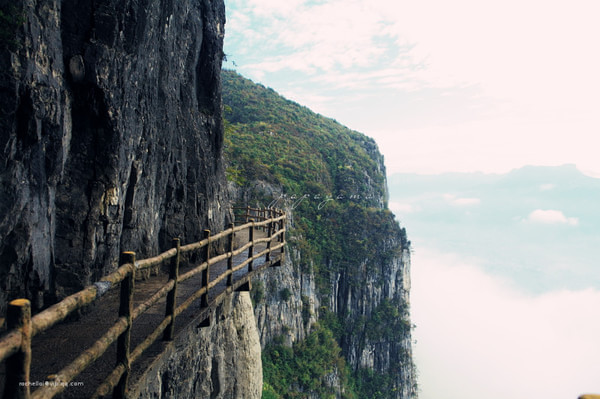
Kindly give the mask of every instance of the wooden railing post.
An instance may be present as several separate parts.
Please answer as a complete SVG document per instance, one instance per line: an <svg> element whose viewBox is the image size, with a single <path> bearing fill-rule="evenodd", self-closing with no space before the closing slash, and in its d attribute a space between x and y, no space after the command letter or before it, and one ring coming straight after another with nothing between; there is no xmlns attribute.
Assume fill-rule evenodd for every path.
<svg viewBox="0 0 600 399"><path fill-rule="evenodd" d="M113 398L118 399L122 399L126 398L127 392L127 387L128 379L131 367L130 360L130 341L132 321L133 299L135 275L135 263L136 259L135 252L123 252L121 255L120 266L130 263L133 264L132 270L121 283L120 288L120 296L119 317L126 317L128 327L119 337L117 341L117 364L123 364L125 368L124 372L113 391Z"/></svg>
<svg viewBox="0 0 600 399"><path fill-rule="evenodd" d="M169 325L165 330L163 337L163 340L170 341L174 339L175 316L177 289L179 274L180 252L180 239L175 237L172 241L172 247L176 249L176 255L171 260L169 275L169 280L173 280L173 287L167 296L165 317L171 316L171 320Z"/></svg>
<svg viewBox="0 0 600 399"><path fill-rule="evenodd" d="M263 211L263 220L265 220L269 219L269 209L267 208L266 207ZM268 231L268 225L264 226L263 227L263 231L266 232Z"/></svg>
<svg viewBox="0 0 600 399"><path fill-rule="evenodd" d="M209 263L210 257L210 230L206 229L204 232L204 239L208 239L204 252L204 259L207 263L206 268L202 272L202 286L206 288L206 292L202 295L201 300L201 307L208 307L208 293L209 295L208 289L210 273L209 269L210 269Z"/></svg>
<svg viewBox="0 0 600 399"><path fill-rule="evenodd" d="M265 257L265 262L269 262L270 261L270 257L271 251L270 252L273 229L273 225L272 221L269 221L267 229L267 234L269 238L269 241L267 241L266 248L268 252L267 253ZM270 219L274 218L273 217L273 212L271 208L268 209L267 217Z"/></svg>
<svg viewBox="0 0 600 399"><path fill-rule="evenodd" d="M279 227L282 232L281 233L279 237L279 239L281 243L285 243L285 230L284 232L285 226L285 218L284 218L279 221ZM284 258L285 250L285 246L282 246L281 251L281 255L282 261ZM280 212L280 214L283 214L283 212Z"/></svg>
<svg viewBox="0 0 600 399"><path fill-rule="evenodd" d="M277 221L279 222L276 222L276 227L278 233L281 229L281 221ZM277 242L281 242L282 240L282 236L280 235L278 235L277 240ZM280 214L279 210L276 210L277 215L280 216L281 216L281 212Z"/></svg>
<svg viewBox="0 0 600 399"><path fill-rule="evenodd" d="M227 286L232 286L233 284L233 275L232 271L233 267L233 255L235 238L235 234L233 230L234 228L234 224L230 222L229 227L231 230L231 232L228 237L228 249L231 254L227 261L227 268L230 273L227 278Z"/></svg>
<svg viewBox="0 0 600 399"><path fill-rule="evenodd" d="M248 252L248 258L252 258L253 257L254 243L254 219L250 219L251 224L249 227L248 235L249 237L249 241L253 244L249 247ZM249 272L253 271L253 261L250 261L248 265L248 270Z"/></svg>
<svg viewBox="0 0 600 399"><path fill-rule="evenodd" d="M21 331L21 343L19 351L6 359L6 375L3 398L8 399L30 399L30 377L32 325L31 322L31 305L29 300L25 299L17 299L10 302L7 308L7 327L9 331L17 329Z"/></svg>
<svg viewBox="0 0 600 399"><path fill-rule="evenodd" d="M248 223L250 215L250 207L249 204L246 208L245 219L245 223Z"/></svg>

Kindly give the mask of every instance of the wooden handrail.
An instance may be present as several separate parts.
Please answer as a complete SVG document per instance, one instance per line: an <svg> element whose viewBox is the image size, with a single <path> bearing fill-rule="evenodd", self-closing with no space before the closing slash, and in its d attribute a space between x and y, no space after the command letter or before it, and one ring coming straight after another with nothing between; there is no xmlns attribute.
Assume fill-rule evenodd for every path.
<svg viewBox="0 0 600 399"><path fill-rule="evenodd" d="M281 215L284 212L278 209L270 208L263 209L261 208L253 208L249 206L244 207L232 207L233 210L243 210L246 212L242 215L246 223L247 223L250 218L265 220L269 219L265 215L268 213L274 212Z"/></svg>
<svg viewBox="0 0 600 399"><path fill-rule="evenodd" d="M237 226L231 222L228 229L211 236L207 229L203 239L197 242L181 246L178 239L174 239L172 248L156 256L136 261L134 253L123 253L119 268L100 280L32 317L30 313L30 306L16 316L13 308L22 303L28 305L29 301L23 299L12 301L17 305L9 307L9 332L0 338L0 361L11 362L10 369L16 369L14 379L7 374L3 398L51 398L63 391L68 383L104 353L110 345L117 342L117 363L112 372L97 389L93 397L104 397L112 391L113 398L126 398L129 371L132 363L163 334L163 341L173 340L175 318L197 300L202 299L202 306L209 307L208 293L226 278L228 287L233 286L233 274L248 266L247 277L254 273L252 263L265 255L265 263L269 263L272 252L280 249L283 258L285 239L285 212L269 208L264 210L246 207L244 216L250 222ZM121 290L121 300L118 319L92 346L84 351L72 362L54 375L54 383L39 388L31 394L29 390L29 371L31 359L31 339L36 335L47 330L74 312L96 301L112 288L120 284ZM170 260L169 280L164 284L146 301L134 308L132 300L136 275L138 271L161 265ZM159 326L131 352L129 335L134 321L166 295L167 299L165 316ZM176 305L177 285L200 273L202 274L202 286L192 294L180 305ZM202 249L204 253L203 262L184 274L179 275L179 260L181 255ZM228 239L228 252L213 256L210 249L212 243L224 238ZM210 265L227 259L227 269L211 281L209 277ZM247 229L249 233L249 242L234 249L234 234ZM248 258L234 267L232 259L248 249ZM269 231L266 238L254 238L254 231L257 227ZM259 253L254 253L255 246L265 242L267 248ZM263 220L256 222L251 220L251 216ZM278 245L271 245L275 239Z"/></svg>
<svg viewBox="0 0 600 399"><path fill-rule="evenodd" d="M127 264L120 267L114 272L106 276L94 284L89 286L78 292L67 297L58 303L32 317L32 335L34 336L46 330L59 322L64 320L70 314L90 304L102 296L112 287L120 283L133 269L135 265ZM0 361L5 359L0 353Z"/></svg>

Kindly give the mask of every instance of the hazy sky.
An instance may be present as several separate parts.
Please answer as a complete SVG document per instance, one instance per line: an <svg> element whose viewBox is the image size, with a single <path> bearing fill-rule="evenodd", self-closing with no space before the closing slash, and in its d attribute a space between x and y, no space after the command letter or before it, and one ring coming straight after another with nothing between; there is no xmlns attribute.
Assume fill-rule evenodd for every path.
<svg viewBox="0 0 600 399"><path fill-rule="evenodd" d="M376 139L384 156L388 173L505 172L526 165L549 165L574 164L588 175L600 177L600 29L598 0L412 0L225 0L227 11L225 50L228 60L224 65L309 108ZM600 292L597 287L575 290L557 289L540 293L523 292L513 281L488 274L483 265L490 260L434 247L436 230L429 229L430 236L411 237L411 226L406 226L414 247L412 314L417 326L416 360L420 373L421 399L524 399L529 398L572 399L589 390L600 394L600 313ZM581 231L589 221L556 205L531 209L521 215L525 223L546 224L548 232L557 227ZM487 205L478 196L462 197L451 190L440 192L440 199L467 210ZM416 221L424 203L408 203L401 196L390 203L399 219L409 211ZM533 240L525 243L538 251L553 243ZM500 252L506 243L500 236L493 249ZM551 190L553 182L547 181L542 190Z"/></svg>
<svg viewBox="0 0 600 399"><path fill-rule="evenodd" d="M452 1L430 0L409 1L397 0L226 0L228 14L225 51L229 61L225 65L324 115L334 118L351 128L376 138L384 155L389 172L415 172L468 171L503 172L527 164L552 165L575 163L580 169L600 175L600 159L597 155L600 132L600 54L598 50L600 3L596 0L506 0L502 1L458 0Z"/></svg>
<svg viewBox="0 0 600 399"><path fill-rule="evenodd" d="M600 255L600 213L597 203L600 196L600 179L584 177L572 166L555 167L526 167L504 175L454 174L433 175L397 174L389 177L390 207L407 231L413 244L411 306L412 320L417 326L413 336L419 341L414 347L420 373L421 399L531 399L575 399L583 392L600 392L600 273L597 266Z"/></svg>

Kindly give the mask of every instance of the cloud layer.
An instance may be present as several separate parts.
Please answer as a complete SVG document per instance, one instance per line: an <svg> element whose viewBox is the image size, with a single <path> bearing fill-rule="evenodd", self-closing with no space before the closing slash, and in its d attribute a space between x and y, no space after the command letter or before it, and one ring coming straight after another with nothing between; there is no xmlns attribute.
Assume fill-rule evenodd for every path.
<svg viewBox="0 0 600 399"><path fill-rule="evenodd" d="M585 392L600 392L600 346L597 341L600 334L600 291L594 290L553 292L538 296L529 296L518 291L506 281L483 273L477 265L479 260L418 248L413 256L412 315L417 327L414 334L416 339L416 360L420 373L421 399L453 398L470 399L526 399L535 398L556 399L575 398Z"/></svg>

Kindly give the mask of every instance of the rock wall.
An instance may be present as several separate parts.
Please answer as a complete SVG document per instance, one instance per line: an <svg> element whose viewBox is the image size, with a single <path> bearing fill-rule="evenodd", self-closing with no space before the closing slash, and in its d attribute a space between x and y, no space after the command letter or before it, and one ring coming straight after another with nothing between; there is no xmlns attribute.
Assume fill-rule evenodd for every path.
<svg viewBox="0 0 600 399"><path fill-rule="evenodd" d="M330 281L332 294L329 298L328 308L346 320L347 329L354 332L344 335L340 344L350 365L356 370L369 369L392 376L390 397L401 399L415 398L417 396L415 367L412 358L412 344L410 316L410 255L408 247L397 238L374 244L382 249L387 246L396 247L401 250L396 257L389 259L378 259L376 271L364 259L361 267L366 271L357 277L344 272L338 274Z"/></svg>
<svg viewBox="0 0 600 399"><path fill-rule="evenodd" d="M301 254L295 249L292 254L287 254L282 266L269 269L257 277L254 282L253 292L255 296L255 316L263 347L281 337L286 345L290 346L295 342L305 339L310 330L310 326L317 321L318 316L319 300L316 290L313 274L302 272L291 259L297 259ZM263 291L260 298L256 298L259 289Z"/></svg>
<svg viewBox="0 0 600 399"><path fill-rule="evenodd" d="M417 398L417 378L412 356L412 342L410 318L410 245L404 232L399 227L389 232L383 240L379 234L380 225L363 225L358 239L368 241L377 255L372 258L351 258L343 265L329 264L324 266L329 271L328 288L319 290L310 257L293 246L298 237L288 233L290 248L281 267L268 269L254 281L255 313L262 347L274 342L284 342L287 346L302 340L310 333L312 325L327 312L332 312L338 316L344 329L339 343L348 364L360 379L361 371L372 370L391 379L385 381L389 390L384 397L406 399ZM336 398L345 397L339 376L334 372L322 382L337 391ZM273 194L276 199L281 195L275 187L258 182L248 185L268 196ZM385 173L382 158L377 149L366 148L379 165L378 173ZM365 176L365 189L367 193L380 191L372 185L373 176ZM242 190L231 188L230 193L241 200L252 197ZM288 231L293 231L294 209L287 207ZM385 208L384 200L374 196L374 208ZM391 212L385 222L389 226L395 226ZM320 397L313 393L307 392L307 397Z"/></svg>
<svg viewBox="0 0 600 399"><path fill-rule="evenodd" d="M180 236L184 242L199 239L203 229L222 230L229 218L221 153L223 138L221 115L220 74L225 17L223 1L203 0L0 0L1 10L15 22L3 28L0 46L0 245L0 314L4 314L6 301L16 297L31 297L35 307L40 308L91 283L114 269L121 251L132 250L144 257L168 248L171 237Z"/></svg>
<svg viewBox="0 0 600 399"><path fill-rule="evenodd" d="M224 299L211 316L211 324L207 327L196 327L197 323L191 323L158 358L131 390L130 397L142 399L169 398L197 398L228 399L233 398L260 399L262 394L262 374L261 349L250 297L247 292L236 292Z"/></svg>

